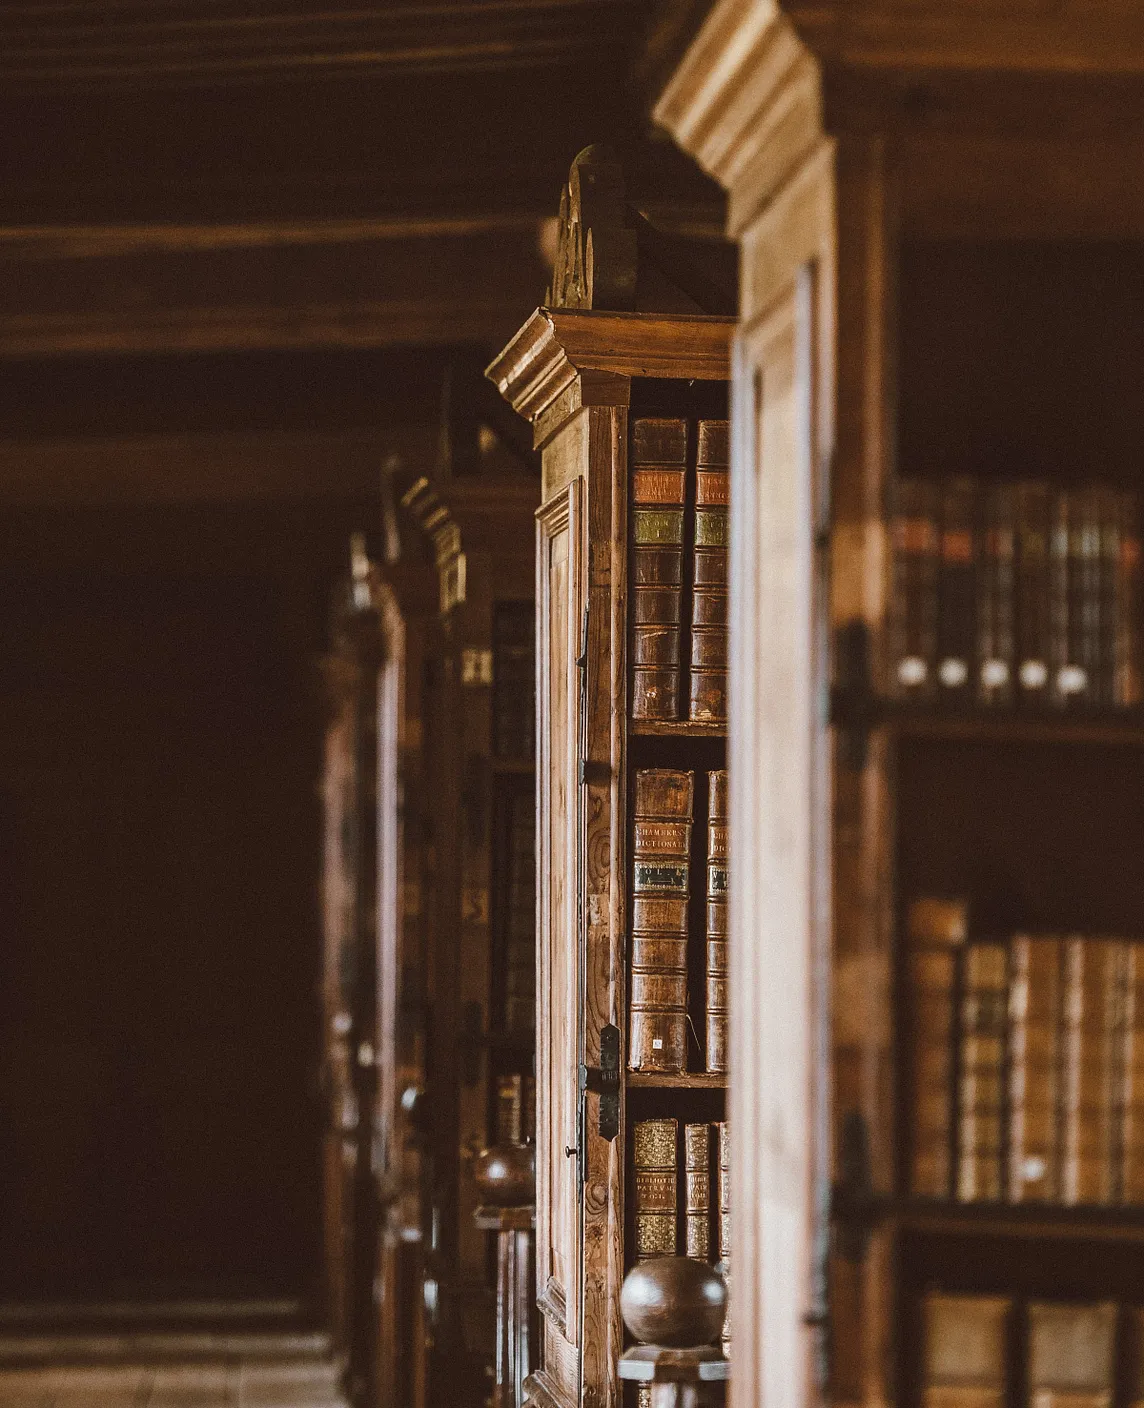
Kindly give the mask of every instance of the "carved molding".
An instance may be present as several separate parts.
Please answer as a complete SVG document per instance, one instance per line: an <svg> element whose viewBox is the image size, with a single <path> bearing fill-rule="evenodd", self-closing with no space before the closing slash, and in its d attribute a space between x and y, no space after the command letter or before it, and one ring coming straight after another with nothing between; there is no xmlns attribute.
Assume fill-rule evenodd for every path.
<svg viewBox="0 0 1144 1408"><path fill-rule="evenodd" d="M552 282L546 294L545 304L553 308L631 310L635 302L637 262L637 238L634 229L629 228L623 170L618 158L606 146L596 145L583 149L573 161L568 180L560 194L557 245Z"/></svg>
<svg viewBox="0 0 1144 1408"><path fill-rule="evenodd" d="M654 107L653 118L729 192L728 233L737 238L762 207L800 167L825 136L820 66L775 0L719 0Z"/></svg>

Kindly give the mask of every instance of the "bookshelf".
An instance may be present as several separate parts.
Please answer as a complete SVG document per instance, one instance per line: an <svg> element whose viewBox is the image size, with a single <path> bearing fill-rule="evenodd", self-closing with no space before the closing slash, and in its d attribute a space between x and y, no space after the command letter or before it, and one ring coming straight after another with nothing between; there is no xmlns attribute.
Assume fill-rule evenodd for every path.
<svg viewBox="0 0 1144 1408"><path fill-rule="evenodd" d="M727 1076L706 1071L705 1029L708 773L726 767L726 722L689 719L699 474L726 474L726 449L704 461L702 426L720 424L725 448L731 318L701 314L621 311L575 283L584 258L571 247L588 233L567 211L579 190L596 192L592 226L596 248L635 254L635 232L625 222L620 172L593 148L578 158L565 200L554 304L535 313L487 372L513 407L530 421L543 463L537 543L538 860L537 1175L537 1288L541 1317L540 1367L527 1383L528 1402L552 1407L635 1405L639 1389L620 1384L616 1366L625 1344L618 1293L636 1254L635 1133L651 1121L675 1121L677 1202L661 1215L685 1251L685 1125L724 1122ZM679 1007L676 967L665 1009L646 1012L648 1069L633 1069L631 1005L634 933L663 944L669 908L677 936L685 914L686 1006ZM671 774L671 800L640 823L639 848L658 875L641 883L660 909L643 909L633 881L637 838L636 802L652 769ZM708 1136L706 1168L714 1194L719 1177L717 1133ZM683 1042L683 1068L660 1069L658 1050ZM658 716L637 719L636 659L645 676L639 688ZM715 1207L707 1215L713 1261L718 1235ZM644 509L658 517L645 537ZM595 277L615 274L600 262ZM641 450L650 435L661 448Z"/></svg>
<svg viewBox="0 0 1144 1408"><path fill-rule="evenodd" d="M1006 1402L1016 1408L1029 1392L1030 1304L1132 1305L1144 1300L1139 1261L1144 1215L1141 1206L1019 1203L1008 1154L1014 1135L1012 1008L999 1046L1000 1189L994 1201L958 1201L959 1113L969 1069L964 1051L952 1068L950 1197L909 1197L911 1151L919 1117L908 1076L918 1048L906 912L918 895L963 896L969 901L969 946L1027 934L1144 937L1141 789L1144 785L1144 713L1134 700L1119 708L1099 700L987 705L973 701L972 678L988 651L977 633L983 613L982 504L997 484L1038 481L1054 496L1097 479L1123 492L1136 490L1137 413L1120 402L1144 367L1144 350L1126 323L1119 290L1137 277L1144 246L1032 241L1023 245L904 239L899 252L896 462L879 492L886 524L887 618L869 640L867 667L847 678L845 648L830 705L842 762L878 779L880 821L867 812L867 864L887 866L869 916L892 932L889 1041L882 1094L869 1103L883 1160L882 1245L892 1249L896 1397L904 1408L921 1403L926 1379L924 1317L933 1296L1002 1296L1011 1301L1005 1352ZM960 639L969 648L970 689L945 691L936 679L925 698L904 697L899 681L901 599L894 544L904 536L893 520L902 482L933 482L936 501L954 477L973 476L978 486L970 519L955 526L974 533L972 596L961 601ZM1084 570L1070 557L1051 612L1054 623L1080 613L1074 582ZM1085 1085L1077 1096L1054 1090L1054 1140L1060 1140L1068 1099L1090 1099ZM965 1022L966 979L958 976L952 998L954 1023ZM1116 1402L1136 1396L1120 1366L1109 1386ZM1077 642L1047 639L1046 652L1068 660ZM1094 619L1108 604L1084 584L1090 595ZM853 889L842 885L841 907L857 903ZM1016 640L1007 659L1018 670L1021 650ZM1139 603L1132 589L1133 632L1138 631ZM1059 1053L1052 1080L1064 1083ZM1122 1308L1120 1342L1129 1333Z"/></svg>

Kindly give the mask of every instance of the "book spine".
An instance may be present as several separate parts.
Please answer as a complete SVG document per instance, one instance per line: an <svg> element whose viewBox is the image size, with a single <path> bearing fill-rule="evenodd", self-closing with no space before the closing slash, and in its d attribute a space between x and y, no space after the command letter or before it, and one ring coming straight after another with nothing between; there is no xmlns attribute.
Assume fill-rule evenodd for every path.
<svg viewBox="0 0 1144 1408"><path fill-rule="evenodd" d="M633 1124L634 1210L635 1254L637 1259L676 1254L677 1247L678 1165L678 1123L674 1118L640 1120Z"/></svg>
<svg viewBox="0 0 1144 1408"><path fill-rule="evenodd" d="M1070 656L1080 671L1077 678L1079 701L1089 704L1100 703L1100 689L1102 628L1102 493L1099 487L1088 487L1073 495L1074 508L1070 516L1070 574L1076 579L1070 582Z"/></svg>
<svg viewBox="0 0 1144 1408"><path fill-rule="evenodd" d="M711 1126L706 1123L695 1123L684 1126L685 1182L685 1244L687 1257L706 1261L710 1258L711 1190L710 1166L711 1148Z"/></svg>
<svg viewBox="0 0 1144 1408"><path fill-rule="evenodd" d="M717 1185L716 1194L717 1216L717 1265L726 1282L729 1304L731 1281L731 1221L730 1158L731 1128L727 1120L714 1125L717 1144ZM722 1339L724 1354L730 1355L730 1318L728 1314L724 1324Z"/></svg>
<svg viewBox="0 0 1144 1408"><path fill-rule="evenodd" d="M689 718L693 721L722 722L727 719L727 669L729 446L728 422L703 420L698 422L691 634Z"/></svg>
<svg viewBox="0 0 1144 1408"><path fill-rule="evenodd" d="M952 1117L955 951L949 948L911 947L907 957L912 1058L909 1069L910 1101L914 1121L909 1164L909 1187L913 1197L947 1199L950 1195L950 1157Z"/></svg>
<svg viewBox="0 0 1144 1408"><path fill-rule="evenodd" d="M1074 1304L1031 1301L1028 1305L1028 1350L1027 1373L1029 1408L1111 1408L1116 1360L1117 1307L1114 1303Z"/></svg>
<svg viewBox="0 0 1144 1408"><path fill-rule="evenodd" d="M992 484L983 493L983 525L979 566L978 617L977 700L985 706L1004 706L1012 703L1016 689L1015 584L1016 552L1016 495L1012 485Z"/></svg>
<svg viewBox="0 0 1144 1408"><path fill-rule="evenodd" d="M1011 1303L1005 1297L953 1295L930 1291L923 1301L924 1333L922 1408L1005 1408L1007 1386L1007 1345Z"/></svg>
<svg viewBox="0 0 1144 1408"><path fill-rule="evenodd" d="M1144 945L1132 943L1125 946L1123 1006L1124 1041L1122 1123L1120 1146L1119 1198L1127 1205L1144 1205Z"/></svg>
<svg viewBox="0 0 1144 1408"><path fill-rule="evenodd" d="M1009 1158L1008 1195L1011 1202L1056 1201L1059 1197L1059 1146L1058 1113L1059 1031L1061 1005L1059 940L1019 935L1012 940L1012 979L1010 991L1009 1066Z"/></svg>
<svg viewBox="0 0 1144 1408"><path fill-rule="evenodd" d="M1093 701L1100 706L1111 707L1116 704L1117 633L1118 629L1117 586L1120 556L1120 495L1114 490L1103 486L1096 489L1099 523L1099 637L1098 666Z"/></svg>
<svg viewBox="0 0 1144 1408"><path fill-rule="evenodd" d="M975 565L977 556L975 539L976 483L971 478L957 477L944 482L941 494L941 519L937 677L939 691L944 699L965 700L972 692L973 666L976 654Z"/></svg>
<svg viewBox="0 0 1144 1408"><path fill-rule="evenodd" d="M632 718L643 720L677 720L680 712L681 657L681 606L687 431L685 419L639 418L632 422L630 459L632 508L631 611Z"/></svg>
<svg viewBox="0 0 1144 1408"><path fill-rule="evenodd" d="M1141 546L1135 495L1120 492L1117 496L1118 508L1118 552L1114 606L1114 703L1122 708L1139 705L1144 697L1142 685L1140 644L1140 580Z"/></svg>
<svg viewBox="0 0 1144 1408"><path fill-rule="evenodd" d="M1046 484L1034 481L1017 485L1017 633L1018 685L1020 696L1025 703L1045 704L1049 696L1051 638L1050 581L1051 494Z"/></svg>
<svg viewBox="0 0 1144 1408"><path fill-rule="evenodd" d="M709 772L707 856L706 956L706 1070L712 1073L725 1073L728 1068L728 856L728 775L726 769Z"/></svg>
<svg viewBox="0 0 1144 1408"><path fill-rule="evenodd" d="M892 513L893 583L890 625L890 692L905 698L925 698L933 695L936 685L939 544L937 486L919 479L901 479L895 485Z"/></svg>
<svg viewBox="0 0 1144 1408"><path fill-rule="evenodd" d="M523 1112L523 1079L520 1074L498 1076L497 1081L497 1105L496 1142L501 1145L518 1145L522 1143L524 1135Z"/></svg>
<svg viewBox="0 0 1144 1408"><path fill-rule="evenodd" d="M689 868L694 792L694 773L662 769L643 769L636 772L634 806L633 893L629 1063L631 1069L682 1073L686 1065L688 908L690 887Z"/></svg>
<svg viewBox="0 0 1144 1408"><path fill-rule="evenodd" d="M913 898L907 910L906 938L907 1026L911 1058L908 1064L909 1106L914 1115L909 1157L909 1190L915 1197L943 1199L950 1197L955 1035L954 1030L954 1000L957 952L966 939L968 926L967 904L964 900L929 896Z"/></svg>
<svg viewBox="0 0 1144 1408"><path fill-rule="evenodd" d="M1090 494L1061 492L1054 496L1052 529L1050 539L1050 700L1059 708L1074 708L1090 701L1092 691L1092 663L1099 646L1099 526L1094 521Z"/></svg>
<svg viewBox="0 0 1144 1408"><path fill-rule="evenodd" d="M1063 941L1063 999L1061 1085L1061 1200L1067 1204L1108 1204L1113 1197L1117 1075L1116 1031L1122 981L1123 945L1113 940L1077 937Z"/></svg>
<svg viewBox="0 0 1144 1408"><path fill-rule="evenodd" d="M995 1201L1002 1196L1002 1146L1004 1054L1008 996L1007 950L1003 944L975 944L966 949L961 1014L961 1056L958 1086L958 1145L957 1195L960 1201Z"/></svg>

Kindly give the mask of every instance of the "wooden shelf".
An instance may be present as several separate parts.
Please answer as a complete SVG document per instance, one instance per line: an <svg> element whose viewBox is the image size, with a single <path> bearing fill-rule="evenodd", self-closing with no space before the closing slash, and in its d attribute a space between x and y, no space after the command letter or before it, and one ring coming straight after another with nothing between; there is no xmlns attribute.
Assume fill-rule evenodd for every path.
<svg viewBox="0 0 1144 1408"><path fill-rule="evenodd" d="M661 721L629 720L628 725L630 735L650 737L685 737L726 739L727 735L727 723L707 723L687 721Z"/></svg>
<svg viewBox="0 0 1144 1408"><path fill-rule="evenodd" d="M698 1073L700 1072L678 1074L654 1072L627 1072L627 1083L629 1088L684 1089L726 1089L728 1085L728 1077L724 1074Z"/></svg>
<svg viewBox="0 0 1144 1408"><path fill-rule="evenodd" d="M857 700L836 694L832 700L831 725L843 730L888 729L903 737L1007 743L1044 742L1144 747L1144 708L1106 709L1071 712L1038 711L1016 708L990 711L876 698Z"/></svg>
<svg viewBox="0 0 1144 1408"><path fill-rule="evenodd" d="M954 1204L910 1202L901 1206L892 1216L900 1228L917 1233L1086 1240L1144 1240L1144 1207L1064 1207L1057 1205Z"/></svg>

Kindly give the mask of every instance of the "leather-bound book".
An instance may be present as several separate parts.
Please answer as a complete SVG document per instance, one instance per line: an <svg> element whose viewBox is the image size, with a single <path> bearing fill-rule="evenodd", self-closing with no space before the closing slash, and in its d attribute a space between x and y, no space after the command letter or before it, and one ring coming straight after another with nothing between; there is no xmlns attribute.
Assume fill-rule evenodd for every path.
<svg viewBox="0 0 1144 1408"><path fill-rule="evenodd" d="M694 773L667 769L641 769L635 775L630 1021L629 1064L631 1069L682 1073L686 1065L688 908L690 884L690 853L694 791Z"/></svg>
<svg viewBox="0 0 1144 1408"><path fill-rule="evenodd" d="M1019 935L1012 940L1012 980L1010 994L1009 1069L1009 1150L1008 1195L1011 1202L1056 1201L1060 1193L1060 1171L1058 1115L1061 999L1061 944L1054 938Z"/></svg>
<svg viewBox="0 0 1144 1408"><path fill-rule="evenodd" d="M975 525L977 484L972 478L958 477L943 482L941 493L941 520L937 676L939 693L945 699L964 700L972 696L974 667L977 654L976 589L976 538Z"/></svg>
<svg viewBox="0 0 1144 1408"><path fill-rule="evenodd" d="M978 703L989 706L1003 706L1013 703L1016 688L1015 579L1016 555L1016 494L1012 484L998 483L986 486L982 496L982 525L979 560L977 681L976 690Z"/></svg>
<svg viewBox="0 0 1144 1408"><path fill-rule="evenodd" d="M520 1145L524 1140L523 1107L523 1077L518 1074L497 1076L497 1096L496 1143L500 1145Z"/></svg>
<svg viewBox="0 0 1144 1408"><path fill-rule="evenodd" d="M697 432L697 457L691 634L689 718L694 722L725 722L727 718L727 671L729 444L729 429L727 421L699 420Z"/></svg>
<svg viewBox="0 0 1144 1408"><path fill-rule="evenodd" d="M1123 1102L1119 1159L1118 1197L1124 1204L1144 1206L1144 944L1126 942L1124 952L1123 1019L1124 1025Z"/></svg>
<svg viewBox="0 0 1144 1408"><path fill-rule="evenodd" d="M957 1195L960 1201L994 1201L1002 1196L1002 1143L1005 1041L1007 1022L1008 969L1006 945L982 942L966 948L961 1009L961 1060L958 1081L958 1148Z"/></svg>
<svg viewBox="0 0 1144 1408"><path fill-rule="evenodd" d="M707 1123L689 1123L684 1126L685 1226L685 1255L704 1261L709 1260L711 1249L711 1179L710 1175L711 1125Z"/></svg>
<svg viewBox="0 0 1144 1408"><path fill-rule="evenodd" d="M1114 1386L1117 1307L1114 1303L1080 1304L1030 1302L1028 1306L1028 1351L1027 1376L1029 1408L1111 1408Z"/></svg>
<svg viewBox="0 0 1144 1408"><path fill-rule="evenodd" d="M1113 1201L1117 1168L1116 1149L1120 1095L1124 1082L1119 1010L1123 1002L1124 945L1116 940L1074 936L1063 941L1063 1001L1061 1081L1061 1200L1067 1204L1106 1204Z"/></svg>
<svg viewBox="0 0 1144 1408"><path fill-rule="evenodd" d="M924 1299L923 1408L1004 1408L1007 1388L1007 1337L1011 1303L1006 1297L953 1295L930 1292Z"/></svg>
<svg viewBox="0 0 1144 1408"><path fill-rule="evenodd" d="M677 1250L678 1170L678 1122L672 1118L637 1120L633 1125L634 1206L635 1254L637 1259L663 1255L675 1255Z"/></svg>
<svg viewBox="0 0 1144 1408"><path fill-rule="evenodd" d="M535 1078L531 1076L525 1076L523 1086L522 1119L522 1140L526 1143L534 1143L536 1138L536 1093Z"/></svg>
<svg viewBox="0 0 1144 1408"><path fill-rule="evenodd" d="M967 937L967 903L963 900L922 896L911 902L907 914L906 936L907 1030L909 1034L908 1099L913 1121L909 1152L909 1193L916 1198L948 1199L951 1192L951 1150L953 1119L954 997L957 954Z"/></svg>
<svg viewBox="0 0 1144 1408"><path fill-rule="evenodd" d="M714 1125L718 1155L716 1196L717 1216L717 1265L723 1275L730 1294L731 1270L730 1242L731 1236L730 1141L730 1122L724 1121ZM722 1341L725 1354L730 1355L730 1319L729 1314L724 1325Z"/></svg>
<svg viewBox="0 0 1144 1408"><path fill-rule="evenodd" d="M687 434L687 421L673 418L637 418L632 422L630 463L632 508L631 613L632 717L638 720L669 721L679 719L681 672L681 605Z"/></svg>
<svg viewBox="0 0 1144 1408"><path fill-rule="evenodd" d="M1126 1355L1126 1390L1124 1400L1128 1408L1144 1408L1144 1306L1127 1306L1122 1309Z"/></svg>
<svg viewBox="0 0 1144 1408"><path fill-rule="evenodd" d="M893 589L891 602L889 690L898 697L931 697L936 687L939 553L939 497L937 485L921 479L901 479L894 485L891 525L893 556Z"/></svg>
<svg viewBox="0 0 1144 1408"><path fill-rule="evenodd" d="M728 932L728 773L722 769L709 772L707 858L706 952L706 1070L712 1073L725 1073L728 1068L728 980L727 976Z"/></svg>
<svg viewBox="0 0 1144 1408"><path fill-rule="evenodd" d="M1074 708L1089 701L1092 688L1091 670L1094 647L1098 647L1098 623L1094 626L1093 606L1099 601L1099 529L1090 522L1091 508L1087 495L1059 492L1053 497L1053 514L1050 538L1050 700L1060 708Z"/></svg>
<svg viewBox="0 0 1144 1408"><path fill-rule="evenodd" d="M1109 486L1099 486L1096 490L1099 519L1099 634L1098 667L1092 701L1105 708L1116 704L1116 638L1118 626L1117 591L1120 557L1121 495Z"/></svg>
<svg viewBox="0 0 1144 1408"><path fill-rule="evenodd" d="M1048 703L1050 675L1050 550L1052 495L1048 485L1039 481L1028 481L1017 485L1017 679L1019 695L1024 702L1040 705Z"/></svg>
<svg viewBox="0 0 1144 1408"><path fill-rule="evenodd" d="M1114 703L1122 708L1140 704L1144 696L1141 668L1140 629L1141 596L1140 589L1141 545L1136 498L1132 493L1119 493L1118 498L1118 557L1114 607Z"/></svg>

